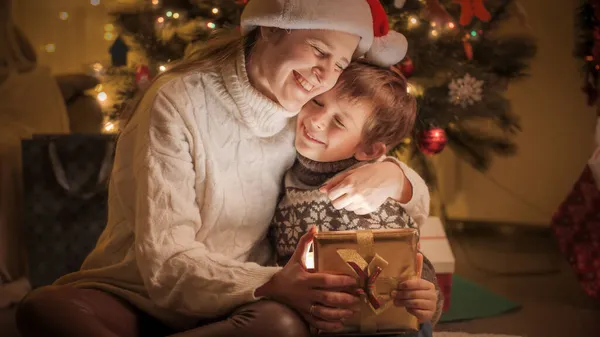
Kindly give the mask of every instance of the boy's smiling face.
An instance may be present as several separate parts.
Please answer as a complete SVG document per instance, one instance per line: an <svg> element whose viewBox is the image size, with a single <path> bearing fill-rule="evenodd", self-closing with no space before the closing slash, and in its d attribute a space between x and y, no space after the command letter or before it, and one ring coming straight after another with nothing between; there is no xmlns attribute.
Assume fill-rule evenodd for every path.
<svg viewBox="0 0 600 337"><path fill-rule="evenodd" d="M320 162L331 162L351 158L361 149L362 132L364 126L372 112L372 108L369 104L359 101L349 102L345 99L339 99L335 88L318 96L306 104L302 109L297 118L295 145L298 152L305 157Z"/></svg>

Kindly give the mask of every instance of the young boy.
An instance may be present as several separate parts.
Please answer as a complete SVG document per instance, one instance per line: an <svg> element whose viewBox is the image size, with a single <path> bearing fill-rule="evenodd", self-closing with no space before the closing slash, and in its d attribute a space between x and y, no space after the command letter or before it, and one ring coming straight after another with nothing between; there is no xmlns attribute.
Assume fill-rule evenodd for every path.
<svg viewBox="0 0 600 337"><path fill-rule="evenodd" d="M297 118L295 145L298 153L296 163L287 173L285 179L285 193L276 210L271 224L270 235L279 265L285 265L296 248L299 238L314 225L321 231L337 231L363 229L416 228L419 227L398 201L389 199L375 212L363 216L343 209L336 209L330 200L319 189L328 179L345 170L379 159L389 150L401 142L412 130L416 115L416 102L407 92L406 80L396 68L386 69L357 60L344 70L336 86L331 90L317 97L303 107ZM396 305L405 307L423 323L435 324L440 317L442 302L433 267L427 259L423 259L422 279L403 282L395 298ZM419 253L418 260L423 258Z"/></svg>

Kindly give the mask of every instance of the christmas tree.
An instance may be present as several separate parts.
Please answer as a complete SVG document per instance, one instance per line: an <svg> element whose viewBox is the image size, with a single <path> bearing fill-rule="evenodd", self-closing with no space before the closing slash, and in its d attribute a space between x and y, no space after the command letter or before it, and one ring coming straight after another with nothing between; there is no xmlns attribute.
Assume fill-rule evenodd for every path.
<svg viewBox="0 0 600 337"><path fill-rule="evenodd" d="M413 165L434 188L436 179L427 157L442 151L447 143L461 157L478 169L485 171L494 155L509 155L516 152L513 136L520 130L518 118L511 112L509 102L503 95L509 82L526 76L529 61L535 53L535 43L528 36L502 36L496 33L498 26L506 19L514 15L524 18L524 13L518 3L512 0L381 0L388 13L391 27L405 35L409 43L408 55L401 63L402 72L409 80L409 92L417 98L419 111L413 136L393 151L399 155L410 153ZM118 111L127 100L155 74L168 69L170 63L181 60L219 30L234 30L238 28L240 15L247 0L120 0L119 5L113 10L114 20L122 35L128 39L132 49L146 56L147 64L137 66L136 72L115 72L121 79L125 73L136 80L121 80L116 102L108 109L110 118L118 118ZM108 85L112 76L106 76Z"/></svg>

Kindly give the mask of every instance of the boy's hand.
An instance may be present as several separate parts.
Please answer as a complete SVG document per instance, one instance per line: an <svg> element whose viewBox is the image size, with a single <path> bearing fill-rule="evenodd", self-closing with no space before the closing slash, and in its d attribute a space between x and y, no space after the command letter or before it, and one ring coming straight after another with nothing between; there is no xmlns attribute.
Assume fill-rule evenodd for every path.
<svg viewBox="0 0 600 337"><path fill-rule="evenodd" d="M371 213L379 208L388 198L392 198L402 203L408 202L412 196L412 187L401 168L393 162L387 161L378 162L365 164L353 169L341 173L335 176L328 181L319 189L322 193L326 193L332 204L337 209L345 209L360 215Z"/></svg>
<svg viewBox="0 0 600 337"><path fill-rule="evenodd" d="M403 282L398 285L398 290L392 292L392 296L394 299L394 304L397 306L405 307L408 312L417 317L420 324L431 320L436 310L437 302L437 293L434 284L421 278L421 275L423 263L423 256L421 253L417 253L417 264L418 278L411 279Z"/></svg>

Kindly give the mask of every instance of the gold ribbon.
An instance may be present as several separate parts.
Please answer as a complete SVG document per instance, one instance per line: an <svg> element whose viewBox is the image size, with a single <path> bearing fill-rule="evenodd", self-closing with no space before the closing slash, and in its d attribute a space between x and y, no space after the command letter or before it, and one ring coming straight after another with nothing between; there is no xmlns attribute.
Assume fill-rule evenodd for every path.
<svg viewBox="0 0 600 337"><path fill-rule="evenodd" d="M398 278L388 277L379 277L380 273L388 266L388 262L379 255L375 253L373 235L372 231L364 230L356 233L357 245L357 249L338 249L337 253L346 263L352 273L356 275L359 281L359 294L362 299L360 325L360 332L369 333L373 333L377 331L377 327L375 317L389 308L392 304L390 293L396 286L398 282ZM381 289L377 289L376 284L380 286Z"/></svg>

